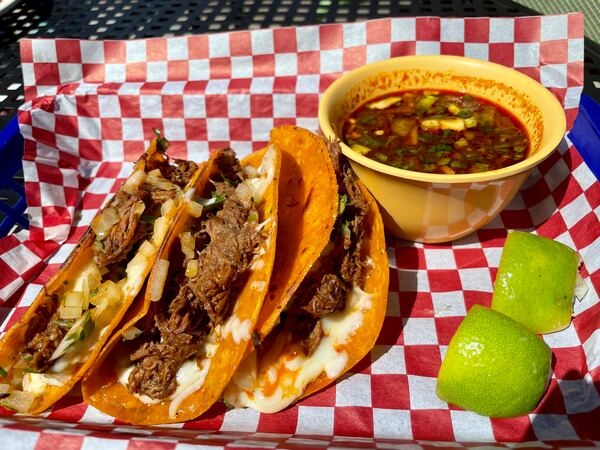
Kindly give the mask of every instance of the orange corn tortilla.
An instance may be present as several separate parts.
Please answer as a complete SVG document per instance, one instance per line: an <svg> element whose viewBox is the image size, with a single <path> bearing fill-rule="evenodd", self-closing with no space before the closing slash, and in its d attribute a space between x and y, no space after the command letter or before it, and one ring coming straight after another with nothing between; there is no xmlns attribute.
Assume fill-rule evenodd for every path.
<svg viewBox="0 0 600 450"><path fill-rule="evenodd" d="M268 292L256 326L256 332L260 340L264 339L279 321L279 316L308 271L329 241L329 237L337 216L338 200L338 190L334 168L324 141L312 132L295 126L280 126L272 130L270 134L271 143L278 147L282 154L282 160L279 193L279 229L277 237L277 251L275 257L275 266Z"/></svg>
<svg viewBox="0 0 600 450"><path fill-rule="evenodd" d="M241 361L248 345L248 340L242 339L238 344L234 341L230 332L220 341L211 359L210 367L202 386L182 402L175 417L169 416L169 407L172 400L167 399L155 404L146 404L132 394L118 381L119 371L118 362L128 358L131 353L140 346L135 341L123 341L123 334L140 319L144 318L150 307L150 300L147 294L140 310L121 328L114 335L82 382L82 390L85 401L102 411L129 423L143 425L179 422L192 419L203 413L217 400ZM269 220L264 229L267 233L267 237L252 263L257 269L250 268L246 280L238 293L233 312L241 322L249 320L251 324L251 333L258 317L269 282L275 257L276 232L277 234L278 181L281 157L277 149L274 164L275 173L273 181L266 190L262 203L257 206L259 214L259 222ZM174 245L179 245L178 234L185 230L188 223L193 219L185 205L181 209L159 253L158 259L168 259ZM209 178L218 168L212 163L214 156L207 164L208 168L198 179L196 185L196 192L205 195L210 192ZM242 159L242 166L259 167L267 148ZM151 286L154 272L148 281Z"/></svg>
<svg viewBox="0 0 600 450"><path fill-rule="evenodd" d="M362 326L356 332L346 345L349 350L349 357L346 366L339 376L349 370L365 356L373 347L381 330L386 313L389 282L389 272L383 222L376 201L362 183L358 181L360 189L367 202L369 209L365 219L365 231L364 231L362 252L364 256L363 261L369 257L372 261L372 266L367 269L363 284L361 287L363 291L372 294L373 307L364 314ZM303 394L302 398L320 390L334 381L322 373L316 380L309 384Z"/></svg>
<svg viewBox="0 0 600 450"><path fill-rule="evenodd" d="M20 359L20 353L25 345L25 336L32 320L39 309L43 306L53 301L50 295L58 290L62 286L69 283L82 267L92 259L94 255L92 247L95 237L94 233L89 226L85 233L72 252L56 273L45 285L16 325L10 328L0 341L0 367L10 367ZM103 333L99 335L91 351L84 362L77 367L62 386L47 385L44 394L37 396L27 413L32 414L38 414L44 411L66 394L82 377L92 364L100 352L104 344L108 339L121 320L138 293L130 291L129 295L124 296L123 303ZM134 166L134 170L144 170L148 158L168 158L157 149L157 142L153 139L148 149L138 160ZM155 258L148 258L143 278L147 276ZM169 216L169 222L174 219L176 211ZM194 176L198 176L202 170L198 170ZM110 201L105 208L110 207ZM0 376L0 383L4 380Z"/></svg>
<svg viewBox="0 0 600 450"><path fill-rule="evenodd" d="M361 251L361 260L365 262L363 279L360 288L371 296L371 308L363 312L363 318L360 326L346 342L335 350L348 352L348 359L343 369L335 378L329 378L324 371L305 386L304 390L298 391L292 386L279 384L283 374L289 370L285 366L277 369L277 376L269 380L262 390L262 395L271 396L280 386L286 399L292 399L291 403L309 395L327 386L361 360L373 347L381 329L386 312L389 278L389 272L382 218L375 200L361 182L357 180L360 190L363 195L368 207L364 220L364 232ZM262 346L250 353L240 369L240 373L235 376L225 392L225 399L234 404L239 393L243 391L253 399L254 393L251 389L241 387L236 381L236 376L243 380L246 375L255 371L259 377L264 374L263 370L282 357L289 361L299 352L303 352L298 342L294 341L289 324L285 324L282 329L277 329L265 339ZM295 281L293 290L299 286L304 277ZM334 178L335 193L337 197L337 185ZM291 297L294 292L285 293ZM278 247L277 252L282 251L282 247ZM327 243L329 240L329 233L327 233Z"/></svg>

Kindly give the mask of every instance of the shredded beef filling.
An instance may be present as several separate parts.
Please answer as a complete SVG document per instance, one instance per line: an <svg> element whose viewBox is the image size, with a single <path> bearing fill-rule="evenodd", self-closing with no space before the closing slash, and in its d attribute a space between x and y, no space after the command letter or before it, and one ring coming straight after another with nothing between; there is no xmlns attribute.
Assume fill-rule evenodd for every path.
<svg viewBox="0 0 600 450"><path fill-rule="evenodd" d="M248 222L248 217L257 213L253 203L241 199L229 183L218 182L214 184L216 195L226 195L221 210L215 213L209 212L204 219L200 228L194 231L198 248L203 247L198 256L198 273L192 278L184 278L174 296L164 311L155 315L155 336L151 341L145 343L130 356L131 361L137 363L129 377L127 387L130 392L156 399L164 399L173 393L177 387L176 374L181 365L192 356L199 356L204 346L204 339L209 329L224 322L228 316L232 305L237 282L249 266L260 239L255 224ZM239 175L241 171L232 151L227 151L218 163L224 179L240 181ZM180 256L183 267L178 271L183 272L188 261ZM167 295L174 291L171 287Z"/></svg>
<svg viewBox="0 0 600 450"><path fill-rule="evenodd" d="M143 215L160 210L160 205L177 195L177 189L160 189L150 184L144 183L131 195L120 190L112 201L110 206L116 208L120 219L118 223L111 227L104 239L96 239L94 244L95 260L100 267L110 266L111 272L118 271L118 266L138 242L145 238L150 230L139 224ZM72 322L59 320L57 313L59 302L57 298L37 311L31 319L25 338L26 344L22 354L28 361L31 368L39 372L44 372L52 365L50 358L68 331ZM170 166L169 159L164 153L157 152L145 161L147 173L158 168L164 177L180 187L184 187L199 167L192 161L175 160ZM140 202L145 204L143 213L135 208Z"/></svg>
<svg viewBox="0 0 600 450"><path fill-rule="evenodd" d="M175 159L173 165L163 166L161 168L161 174L172 182L183 188L187 185L198 168L197 164L192 161Z"/></svg>
<svg viewBox="0 0 600 450"><path fill-rule="evenodd" d="M311 355L317 347L323 335L319 319L323 315L344 309L347 295L355 285L360 285L362 273L361 252L364 225L363 221L367 211L367 205L360 191L354 174L348 163L342 159L339 144L329 142L329 149L336 173L340 198L347 200L343 213L339 216L331 236L333 249L328 255L323 255L316 264L316 270L308 274L298 290L288 317L292 327L292 333L295 339L301 341L301 347L307 355Z"/></svg>

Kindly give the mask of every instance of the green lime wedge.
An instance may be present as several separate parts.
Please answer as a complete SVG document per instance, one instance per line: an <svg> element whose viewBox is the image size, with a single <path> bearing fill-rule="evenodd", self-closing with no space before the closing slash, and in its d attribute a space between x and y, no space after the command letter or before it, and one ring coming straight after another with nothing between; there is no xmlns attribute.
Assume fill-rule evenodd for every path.
<svg viewBox="0 0 600 450"><path fill-rule="evenodd" d="M561 330L569 326L572 313L574 291L579 261L578 253L563 244L534 234L513 231L508 234L502 254L494 288L492 308L522 323L535 333L542 334Z"/></svg>
<svg viewBox="0 0 600 450"><path fill-rule="evenodd" d="M457 330L450 343L438 374L437 387L437 394L440 399L479 414L497 418L514 417L526 414L535 408L546 389L549 378L552 352L544 341L521 324L500 313L476 304L471 309Z"/></svg>

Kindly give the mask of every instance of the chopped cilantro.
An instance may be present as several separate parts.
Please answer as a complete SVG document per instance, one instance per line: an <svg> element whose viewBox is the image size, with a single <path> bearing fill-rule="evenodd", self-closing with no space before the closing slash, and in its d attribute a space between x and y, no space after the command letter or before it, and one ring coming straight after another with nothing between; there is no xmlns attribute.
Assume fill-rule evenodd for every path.
<svg viewBox="0 0 600 450"><path fill-rule="evenodd" d="M470 109L464 108L465 109L461 109L457 115L459 117L464 119L472 116L472 112Z"/></svg>
<svg viewBox="0 0 600 450"><path fill-rule="evenodd" d="M202 208L209 210L223 203L225 199L225 195L223 194L217 194L213 191L211 194L211 198L207 199L203 198L197 198L196 201L204 207Z"/></svg>
<svg viewBox="0 0 600 450"><path fill-rule="evenodd" d="M434 140L436 136L432 134L426 133L421 133L419 136L419 141L428 143L433 141Z"/></svg>
<svg viewBox="0 0 600 450"><path fill-rule="evenodd" d="M71 345L83 341L87 337L91 335L95 327L95 323L93 321L91 317L91 311L86 311L81 324L79 328L72 334L68 336L68 340L72 341Z"/></svg>
<svg viewBox="0 0 600 450"><path fill-rule="evenodd" d="M27 367L25 369L24 367L24 372L29 373L39 373L35 368Z"/></svg>
<svg viewBox="0 0 600 450"><path fill-rule="evenodd" d="M165 152L168 148L169 144L169 142L166 138L162 137L162 133L161 132L158 128L154 128L153 131L155 133L156 137L156 146L157 150L161 152Z"/></svg>
<svg viewBox="0 0 600 450"><path fill-rule="evenodd" d="M8 376L8 372L4 369L1 367L0 368L0 376L5 377L7 377Z"/></svg>
<svg viewBox="0 0 600 450"><path fill-rule="evenodd" d="M439 143L434 145L430 147L428 151L431 153L435 153L437 156L441 156L443 153L448 152L452 152L453 148L450 146L446 144Z"/></svg>
<svg viewBox="0 0 600 450"><path fill-rule="evenodd" d="M229 178L221 171L220 170L220 175L224 182L225 182L231 186L236 188L239 183L237 180L234 180Z"/></svg>
<svg viewBox="0 0 600 450"><path fill-rule="evenodd" d="M348 196L345 194L339 196L338 211L338 216L341 216L344 212L345 209L348 202Z"/></svg>

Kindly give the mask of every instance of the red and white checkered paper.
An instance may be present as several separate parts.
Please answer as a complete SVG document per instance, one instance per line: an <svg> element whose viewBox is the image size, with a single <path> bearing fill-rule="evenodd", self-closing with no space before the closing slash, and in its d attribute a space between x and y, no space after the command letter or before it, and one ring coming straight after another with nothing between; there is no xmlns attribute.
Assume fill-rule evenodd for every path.
<svg viewBox="0 0 600 450"><path fill-rule="evenodd" d="M306 446L402 448L430 448L430 441L459 441L463 447L474 447L473 442L546 441L553 447L593 445L600 437L600 185L572 145L567 141L535 170L513 202L496 220L472 235L447 245L422 245L389 238L390 284L387 318L373 351L340 381L281 413L270 415L248 410L228 410L219 402L198 420L173 426L148 428L126 426L81 402L80 394L72 392L42 418L0 417L0 441L14 449L81 448L188 448L189 444L225 446L288 448ZM342 73L369 62L409 54L456 54L489 60L513 67L542 82L563 102L570 125L576 116L583 79L583 14L521 18L397 18L355 23L130 41L23 40L21 45L26 101L18 116L25 141L24 166L31 230L0 240L0 292L4 330L16 322L44 283L72 249L97 210L117 188L152 137L152 128L161 128L172 145L170 154L202 161L214 149L229 144L243 155L266 144L270 128L282 124L297 124L316 131L319 95ZM544 336L556 358L549 388L537 410L525 417L494 420L449 406L435 396L436 375L450 339L469 308L475 304L490 305L493 284L507 228L538 232L577 249L583 261L582 274L591 290L582 302L575 302L575 316L568 330Z"/></svg>

